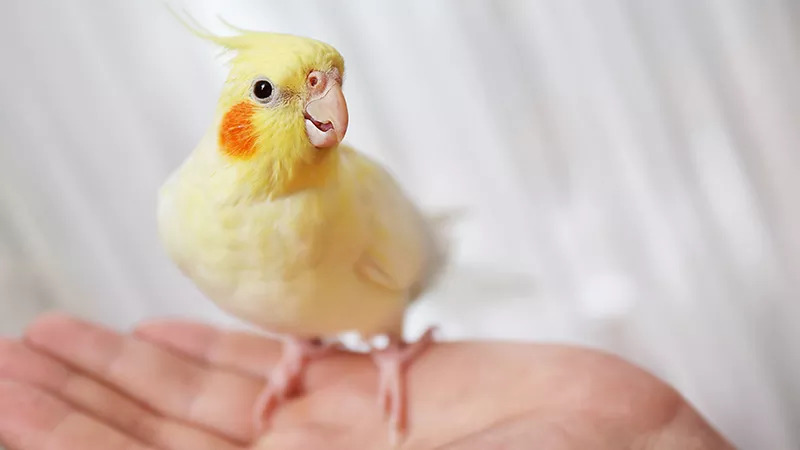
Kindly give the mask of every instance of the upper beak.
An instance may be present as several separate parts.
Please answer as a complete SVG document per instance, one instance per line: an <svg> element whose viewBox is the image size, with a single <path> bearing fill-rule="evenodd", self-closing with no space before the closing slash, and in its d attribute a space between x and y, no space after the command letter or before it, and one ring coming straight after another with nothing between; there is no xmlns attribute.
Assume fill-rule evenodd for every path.
<svg viewBox="0 0 800 450"><path fill-rule="evenodd" d="M304 110L305 126L309 140L316 148L328 148L337 145L343 138L346 132L348 124L348 112L346 102L342 91L341 82L338 71L334 70L328 72L314 71L307 76L306 85L308 96Z"/></svg>

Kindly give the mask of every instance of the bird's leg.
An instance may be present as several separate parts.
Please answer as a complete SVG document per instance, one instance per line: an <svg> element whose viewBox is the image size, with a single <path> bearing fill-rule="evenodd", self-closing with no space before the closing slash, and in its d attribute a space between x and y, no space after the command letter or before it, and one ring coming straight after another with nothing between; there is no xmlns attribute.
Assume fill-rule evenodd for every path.
<svg viewBox="0 0 800 450"><path fill-rule="evenodd" d="M392 444L398 444L407 429L407 393L405 376L406 370L413 360L423 352L433 341L433 333L435 329L431 326L416 342L406 343L398 336L389 336L389 343L385 349L373 350L372 357L378 369L379 374L378 395L378 402L388 419L390 426Z"/></svg>
<svg viewBox="0 0 800 450"><path fill-rule="evenodd" d="M319 339L303 339L289 336L284 340L281 357L270 373L267 384L259 395L253 412L255 429L260 432L264 427L266 422L277 406L292 397L300 394L303 389L303 378L307 365L311 360L327 355L333 348L332 344L325 343Z"/></svg>

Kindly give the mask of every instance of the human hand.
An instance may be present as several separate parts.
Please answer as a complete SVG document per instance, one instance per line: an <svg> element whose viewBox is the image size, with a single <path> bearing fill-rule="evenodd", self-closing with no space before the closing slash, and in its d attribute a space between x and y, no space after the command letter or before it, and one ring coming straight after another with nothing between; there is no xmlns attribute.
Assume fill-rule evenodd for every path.
<svg viewBox="0 0 800 450"><path fill-rule="evenodd" d="M222 331L206 325L176 321L149 322L128 335L60 315L47 315L34 322L22 340L0 340L0 442L12 450L67 449L96 450L119 449L203 450L266 449L388 449L387 428L375 401L377 375L369 357L343 353L314 362L308 370L306 394L279 407L263 436L255 437L251 419L253 405L280 350L278 342L243 332ZM408 449L721 449L733 448L674 391L651 375L615 357L590 350L554 345L476 342L436 343L411 366L409 374L410 431L401 448Z"/></svg>

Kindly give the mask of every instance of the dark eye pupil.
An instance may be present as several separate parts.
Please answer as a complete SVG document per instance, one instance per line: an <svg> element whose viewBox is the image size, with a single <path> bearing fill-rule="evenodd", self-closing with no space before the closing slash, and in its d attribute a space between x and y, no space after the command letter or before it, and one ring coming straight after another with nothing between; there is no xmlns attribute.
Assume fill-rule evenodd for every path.
<svg viewBox="0 0 800 450"><path fill-rule="evenodd" d="M259 99L264 100L270 97L273 90L272 85L268 81L264 80L260 80L255 83L253 90L255 97Z"/></svg>

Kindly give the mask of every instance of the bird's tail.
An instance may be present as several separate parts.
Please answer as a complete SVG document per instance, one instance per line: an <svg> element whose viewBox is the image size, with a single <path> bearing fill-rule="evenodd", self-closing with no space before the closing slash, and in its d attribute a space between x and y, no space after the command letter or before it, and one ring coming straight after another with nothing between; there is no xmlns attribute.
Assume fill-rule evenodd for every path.
<svg viewBox="0 0 800 450"><path fill-rule="evenodd" d="M521 272L502 268L457 264L453 260L452 255L455 244L454 227L464 220L466 212L463 208L429 214L425 217L429 231L429 246L432 250L426 275L412 292L412 300L429 291L437 291L437 294L443 294L445 290L450 294L458 294L462 303L467 297L480 298L488 297L499 298L529 297L533 295L535 288L531 277ZM472 295L465 296L466 292Z"/></svg>
<svg viewBox="0 0 800 450"><path fill-rule="evenodd" d="M450 265L452 252L454 245L454 228L465 216L467 212L463 209L452 209L428 213L423 216L428 232L428 247L430 251L425 275L411 292L411 299L417 298L437 284Z"/></svg>

